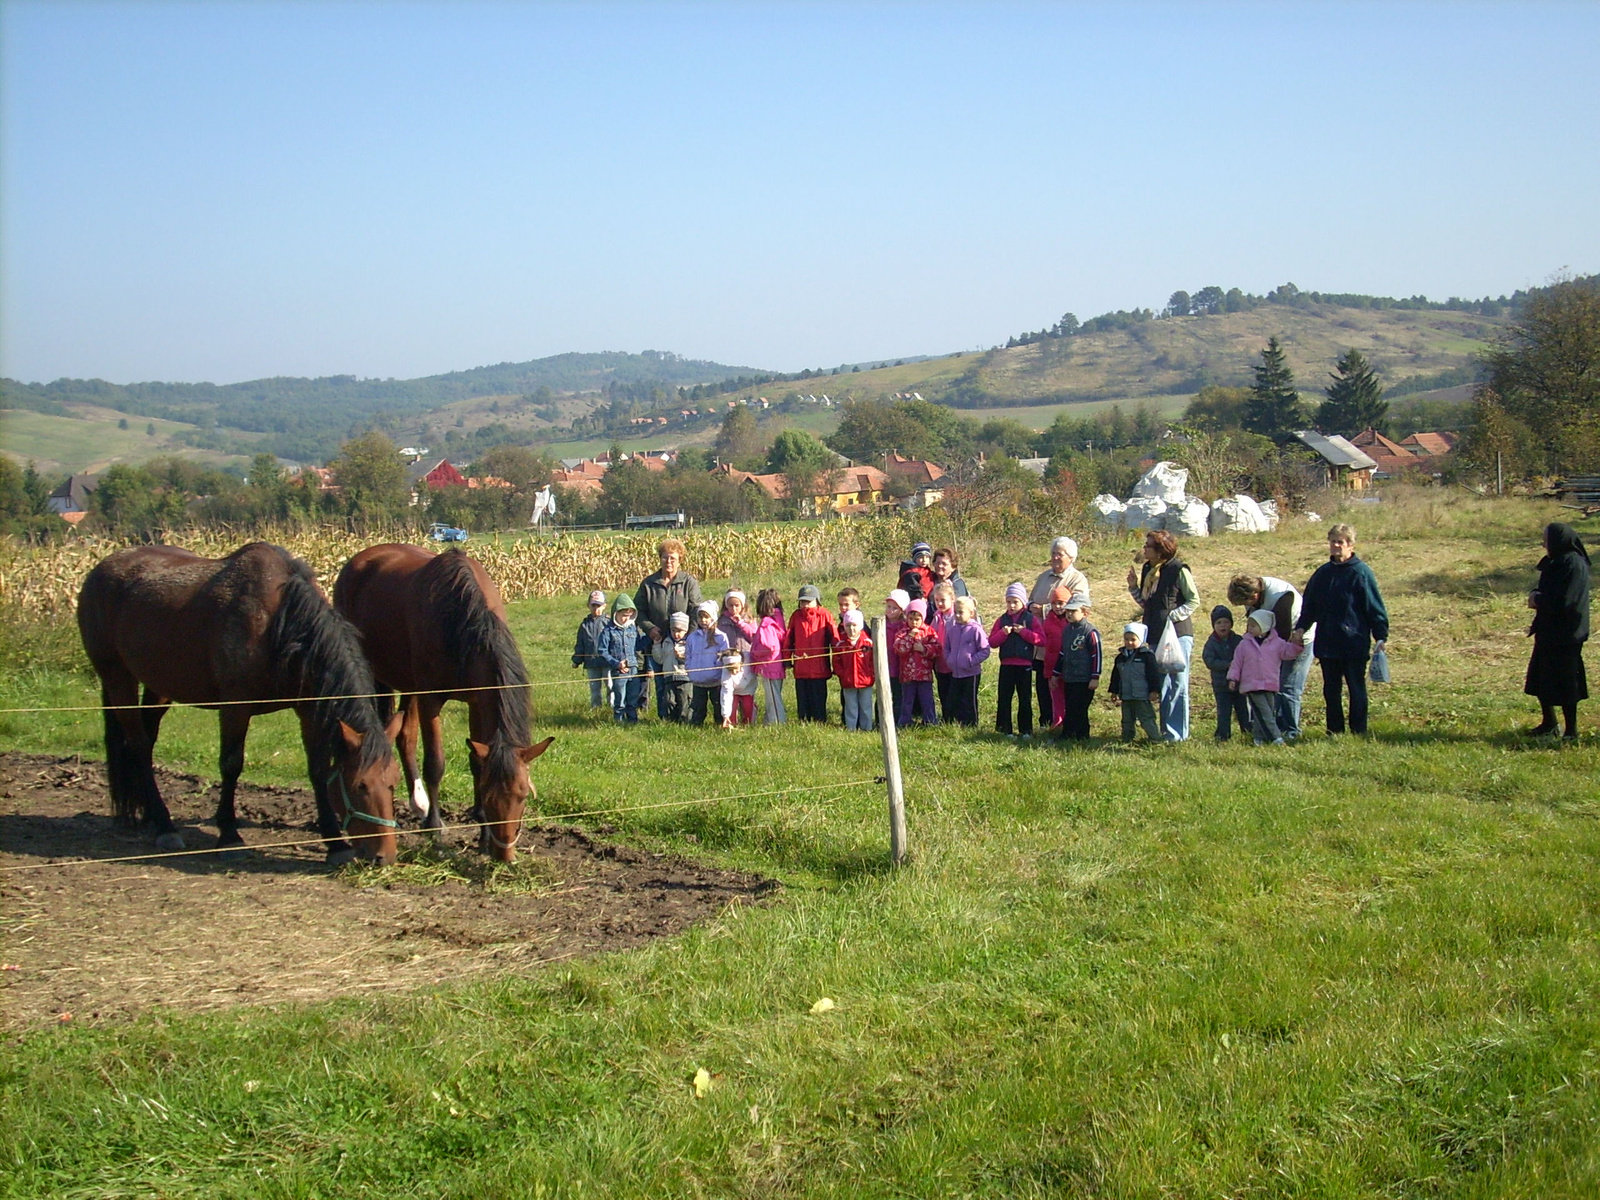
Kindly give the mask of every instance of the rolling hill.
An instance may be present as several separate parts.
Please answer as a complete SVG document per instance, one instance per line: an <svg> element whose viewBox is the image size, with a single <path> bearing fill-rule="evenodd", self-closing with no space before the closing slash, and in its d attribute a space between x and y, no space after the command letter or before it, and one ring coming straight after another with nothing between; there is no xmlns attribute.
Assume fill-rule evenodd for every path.
<svg viewBox="0 0 1600 1200"><path fill-rule="evenodd" d="M1146 402L1168 414L1206 384L1245 385L1268 337L1278 336L1303 391L1316 398L1340 353L1361 349L1390 388L1410 392L1459 384L1510 318L1428 308L1367 308L1304 302L1294 305L1264 304L1246 311L1136 321L1120 328L862 369L783 376L658 352L566 354L409 380L277 378L230 385L59 380L47 385L0 381L0 408L12 410L0 426L0 446L11 456L82 470L121 458L177 451L223 457L269 450L291 460L326 461L347 436L374 427L461 457L495 440L546 446L571 454L619 441L625 448L709 444L729 399L765 396L776 406L762 418L770 435L791 424L822 435L836 424L837 409L793 398L827 395L832 401L920 393L925 399L1042 428L1067 407ZM648 412L667 420L635 434L625 421ZM115 426L124 414L140 433L134 438ZM160 437L141 431L154 418Z"/></svg>

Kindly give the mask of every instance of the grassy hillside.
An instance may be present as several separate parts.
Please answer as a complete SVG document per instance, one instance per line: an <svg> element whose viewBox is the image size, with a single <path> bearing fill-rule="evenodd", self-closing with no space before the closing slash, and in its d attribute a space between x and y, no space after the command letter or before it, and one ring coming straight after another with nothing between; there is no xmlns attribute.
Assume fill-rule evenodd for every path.
<svg viewBox="0 0 1600 1200"><path fill-rule="evenodd" d="M154 457L172 455L216 465L248 462L243 456L197 448L184 438L200 431L192 424L157 418L134 417L100 406L69 403L62 406L61 415L21 410L0 410L0 452L20 463L32 461L41 473L96 472L118 462L137 463ZM125 419L129 428L119 428ZM155 433L146 432L153 424Z"/></svg>
<svg viewBox="0 0 1600 1200"><path fill-rule="evenodd" d="M1555 747L1514 735L1532 716L1518 689L1528 644L1519 634L1540 523L1561 513L1553 504L1458 499L1434 490L1353 514L1394 616L1394 684L1376 689L1371 739L1327 739L1313 685L1305 741L1276 751L1242 742L1123 747L1107 739L1080 753L993 735L993 669L985 675L983 731L912 731L903 738L913 864L888 870L882 789L770 795L772 789L868 779L882 771L878 739L833 727L617 729L592 713L567 661L582 599L515 602L510 619L539 688L540 726L559 740L537 765L539 821L614 806L635 810L584 819L597 838L767 873L786 887L762 906L732 909L686 936L599 958L441 982L421 993L102 1021L92 1017L11 1032L0 1046L0 1195L673 1197L1014 1196L1581 1197L1599 1193L1600 822L1592 780L1600 755L1590 708L1581 745ZM1301 580L1321 556L1320 534L1300 523L1266 536L1210 538L1186 546L1206 606L1245 565ZM21 661L22 640L1 638L0 706L84 703L96 694L68 638ZM97 715L0 715L0 747L99 756ZM254 724L246 776L273 784L304 784L292 715L279 712ZM975 594L991 614L1008 579L1040 570L1042 546L961 546ZM164 724L160 758L181 768L214 772L215 715L175 709ZM1134 539L1085 537L1083 559L1108 629L1128 612L1119 581ZM807 581L884 589L889 579L859 563L836 562ZM467 768L454 748L444 789L453 812L471 792ZM362 888L385 885L382 872L349 872L349 920L361 921ZM28 927L3 927L8 962L26 964ZM130 869L130 888L188 871L162 863ZM69 876L38 873L13 887L70 887ZM1194 689L1203 734L1212 706L1202 677ZM794 590L798 574L736 579ZM447 746L461 746L460 705L451 705ZM1103 739L1118 718L1101 703L1092 720ZM764 792L711 804L635 807Z"/></svg>

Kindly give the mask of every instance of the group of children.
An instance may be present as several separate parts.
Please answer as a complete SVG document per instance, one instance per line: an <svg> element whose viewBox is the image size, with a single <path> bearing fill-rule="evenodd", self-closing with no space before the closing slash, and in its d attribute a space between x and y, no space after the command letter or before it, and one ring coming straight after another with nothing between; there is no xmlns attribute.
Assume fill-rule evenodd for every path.
<svg viewBox="0 0 1600 1200"><path fill-rule="evenodd" d="M776 589L762 589L751 614L744 591L728 589L720 607L710 601L670 616L668 633L657 641L640 633L632 596L620 592L609 601L599 590L589 596L589 614L579 627L571 662L587 671L593 708L609 704L618 723L635 723L653 678L660 718L701 726L708 718L725 729L754 722L756 692L763 693L765 723L784 723L783 680L793 671L797 719L827 722L829 679L839 680L843 725L850 730L873 731L877 664L857 589L847 587L837 594L838 615L823 607L818 587L802 586L793 615L787 617ZM985 632L973 601L946 583L933 584L929 599L912 599L904 588L893 589L885 599L888 679L896 725L978 724L978 688L985 660L999 657L997 732L1031 738L1033 674L1041 669L1048 680L1052 712L1039 714L1065 741L1090 738L1089 714L1102 673L1101 635L1091 621L1088 595L1056 586L1042 615L1030 609L1027 588L1019 580L1006 587L1004 611ZM1217 739L1228 740L1234 719L1259 742L1283 743L1273 716L1281 663L1299 655L1301 647L1278 636L1271 610L1251 612L1245 637L1234 632L1232 611L1218 605L1202 654L1217 702ZM1162 740L1157 716L1162 678L1143 623L1129 622L1112 664L1108 691L1122 713L1122 740L1132 741L1141 727L1150 740Z"/></svg>

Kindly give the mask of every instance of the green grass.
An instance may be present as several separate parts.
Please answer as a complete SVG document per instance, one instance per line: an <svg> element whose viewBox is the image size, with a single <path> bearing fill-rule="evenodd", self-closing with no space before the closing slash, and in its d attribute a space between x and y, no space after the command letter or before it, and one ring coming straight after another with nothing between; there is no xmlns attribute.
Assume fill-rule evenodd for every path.
<svg viewBox="0 0 1600 1200"><path fill-rule="evenodd" d="M1600 741L1560 749L1521 743L1524 592L1546 506L1419 493L1351 513L1392 608L1395 685L1377 690L1371 741L1308 739L1280 753L1239 743L1063 751L945 729L904 736L913 864L888 870L883 794L874 786L600 816L626 841L774 874L788 886L777 898L650 948L407 996L24 1031L0 1048L0 1196L318 1196L1593 1196L1600 1187L1600 1006L1600 805L1593 786ZM882 769L877 738L797 725L730 735L649 725L621 731L588 712L584 686L541 687L541 725L559 739L535 770L544 815L869 778ZM1244 564L1301 580L1320 557L1319 530L1300 523L1268 536L1188 544L1207 608ZM90 690L64 634L33 636L26 661L8 640L0 704L76 702ZM570 680L566 657L580 602L518 603L512 618L536 681ZM0 747L96 753L98 720L0 716ZM248 776L294 783L303 767L289 720L269 717L253 731ZM988 614L1007 580L1039 570L1042 549L999 546L962 565ZM1105 631L1127 618L1115 585L1133 543L1116 537L1083 546ZM215 718L174 712L162 752L175 765L213 773ZM458 801L470 785L456 759L446 785ZM1210 698L1197 680L1198 731L1208 729ZM714 1085L698 1100L690 1082L703 1066ZM1096 708L1096 732L1111 733L1115 714Z"/></svg>
<svg viewBox="0 0 1600 1200"><path fill-rule="evenodd" d="M131 416L110 409L74 404L75 417L63 417L22 410L0 410L0 450L20 463L33 461L40 471L97 472L117 462L139 462L167 454L214 464L246 460L212 451L197 450L176 439L178 434L195 427L180 422ZM129 428L120 429L117 422L126 417ZM157 428L154 437L145 432L151 423Z"/></svg>

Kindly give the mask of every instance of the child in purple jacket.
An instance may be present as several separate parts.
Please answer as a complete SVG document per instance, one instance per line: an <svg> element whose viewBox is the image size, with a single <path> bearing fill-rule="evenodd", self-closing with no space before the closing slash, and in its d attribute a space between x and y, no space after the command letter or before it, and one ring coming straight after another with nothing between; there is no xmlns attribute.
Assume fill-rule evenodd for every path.
<svg viewBox="0 0 1600 1200"><path fill-rule="evenodd" d="M953 721L961 725L974 726L978 723L977 698L983 663L990 655L991 649L987 635L977 617L975 601L970 597L959 597L954 601L953 618L946 628L944 659L951 676L949 687L950 704L948 714Z"/></svg>
<svg viewBox="0 0 1600 1200"><path fill-rule="evenodd" d="M1303 647L1280 638L1276 630L1276 616L1271 609L1257 609L1249 614L1247 634L1235 649L1233 661L1228 671L1229 689L1244 696L1250 705L1254 740L1257 745L1267 742L1278 747L1285 744L1276 721L1275 707L1280 686L1280 664L1298 657Z"/></svg>

